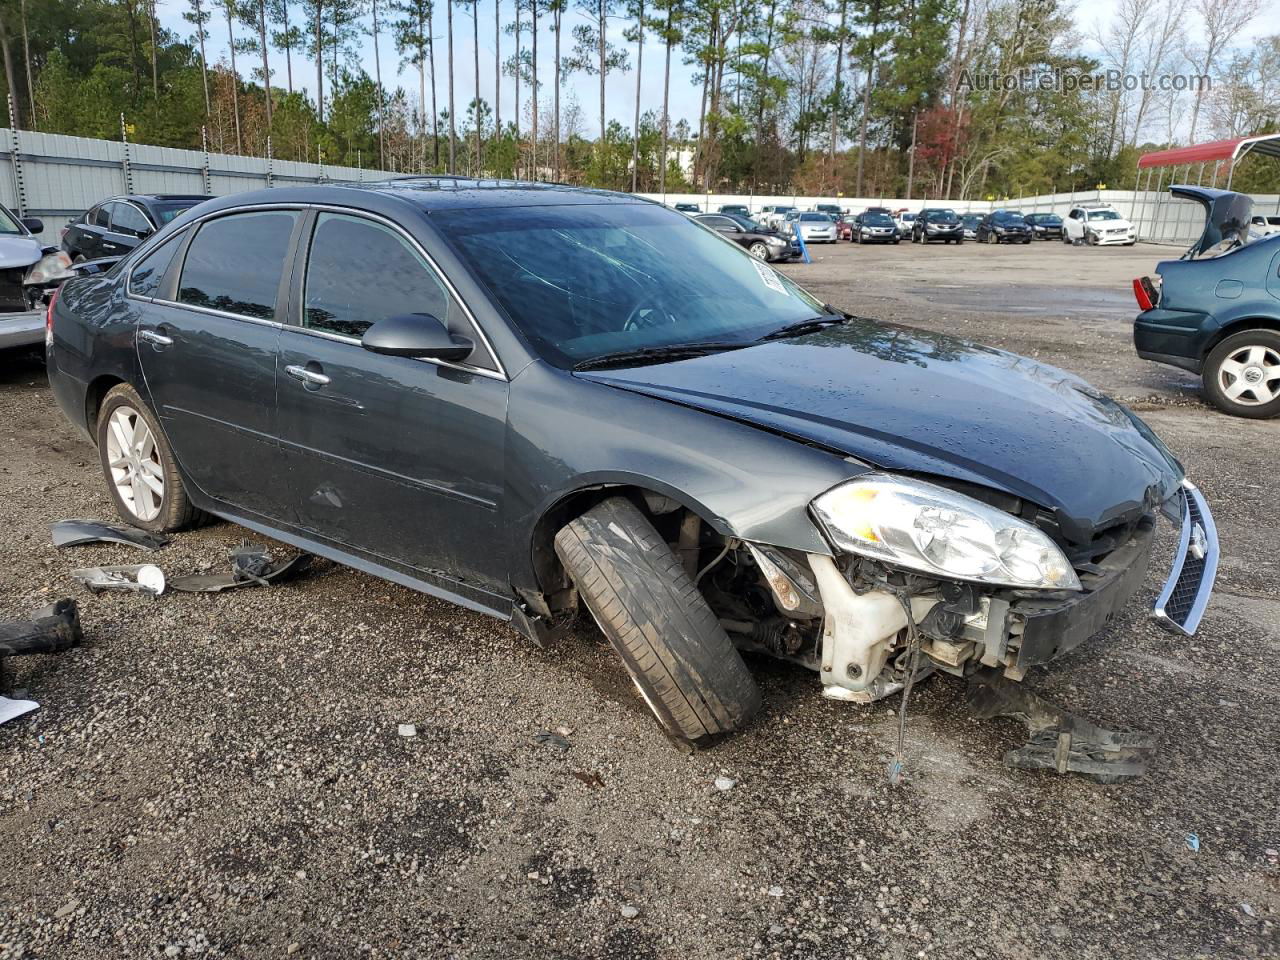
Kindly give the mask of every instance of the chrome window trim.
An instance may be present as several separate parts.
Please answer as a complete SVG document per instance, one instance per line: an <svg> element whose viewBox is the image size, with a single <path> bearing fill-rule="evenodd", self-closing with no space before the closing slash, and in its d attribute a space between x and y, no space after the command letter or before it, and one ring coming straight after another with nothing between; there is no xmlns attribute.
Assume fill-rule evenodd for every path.
<svg viewBox="0 0 1280 960"><path fill-rule="evenodd" d="M247 205L209 212L191 221L180 229L193 229L210 219L242 212L281 210L300 211L313 210L365 217L389 227L404 237L423 258L463 310L497 370L429 358L413 358L419 361L505 382L510 382L505 368L473 312L447 275L416 239L395 222L384 216L355 207L346 207L333 204L288 202ZM296 324L284 324L171 300L136 296L129 292L133 269L145 257L145 253L135 257L126 274L125 298L165 305L233 319L291 329L304 334L356 345L361 342L357 339L310 329Z"/></svg>

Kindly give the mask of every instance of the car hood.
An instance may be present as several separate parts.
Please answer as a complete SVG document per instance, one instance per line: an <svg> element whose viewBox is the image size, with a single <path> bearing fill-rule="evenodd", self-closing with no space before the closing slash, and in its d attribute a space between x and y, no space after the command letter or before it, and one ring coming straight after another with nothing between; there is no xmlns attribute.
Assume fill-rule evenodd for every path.
<svg viewBox="0 0 1280 960"><path fill-rule="evenodd" d="M1201 204L1205 212L1205 224L1202 234L1183 256L1183 259L1194 259L1225 241L1235 241L1236 246L1243 245L1248 242L1253 203L1252 197L1231 191L1194 186L1174 185L1169 190L1174 197L1192 200Z"/></svg>
<svg viewBox="0 0 1280 960"><path fill-rule="evenodd" d="M26 235L0 236L0 269L5 269L30 266L42 258L42 246L36 237Z"/></svg>
<svg viewBox="0 0 1280 960"><path fill-rule="evenodd" d="M875 467L937 476L996 489L1026 499L1054 513L1065 536L1073 542L1087 543L1096 531L1151 509L1175 493L1183 468L1141 420L1070 373L1013 354L925 331L859 319L809 335L681 361L633 368L582 372L577 376L734 419L839 452Z"/></svg>

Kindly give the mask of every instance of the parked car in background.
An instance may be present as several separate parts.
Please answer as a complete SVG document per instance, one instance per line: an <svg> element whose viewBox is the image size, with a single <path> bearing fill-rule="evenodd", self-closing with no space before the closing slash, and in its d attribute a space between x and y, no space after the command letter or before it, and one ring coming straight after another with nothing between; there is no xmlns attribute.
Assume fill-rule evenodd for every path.
<svg viewBox="0 0 1280 960"><path fill-rule="evenodd" d="M747 205L739 204L726 204L720 206L718 212L722 214L731 214L744 217L751 217L750 209Z"/></svg>
<svg viewBox="0 0 1280 960"><path fill-rule="evenodd" d="M1205 229L1182 259L1159 262L1154 275L1133 280L1135 296L1142 310L1134 322L1134 341L1139 357L1184 368L1201 376L1205 397L1225 413L1248 418L1268 418L1280 415L1280 234L1248 241L1253 200L1245 194L1193 186L1172 186L1173 197L1196 201L1205 208Z"/></svg>
<svg viewBox="0 0 1280 960"><path fill-rule="evenodd" d="M702 214L692 218L742 247L758 260L765 261L790 260L801 256L798 243L791 237L765 228L749 218L725 214Z"/></svg>
<svg viewBox="0 0 1280 960"><path fill-rule="evenodd" d="M891 216L885 213L863 213L857 217L857 223L853 233L853 241L860 244L873 242L890 243L896 244L900 242L897 225Z"/></svg>
<svg viewBox="0 0 1280 960"><path fill-rule="evenodd" d="M817 212L825 213L832 218L833 222L837 221L844 213L843 209L837 204L828 204L820 203L814 205L813 210Z"/></svg>
<svg viewBox="0 0 1280 960"><path fill-rule="evenodd" d="M1021 213L1015 210L1000 209L992 212L983 217L979 223L976 233L977 242L996 243L1030 243L1033 237L1032 229L1026 222Z"/></svg>
<svg viewBox="0 0 1280 960"><path fill-rule="evenodd" d="M1012 680L1073 650L1073 683L1083 654L1108 657L1107 673L1133 668L1126 644L1084 643L1115 618L1145 582L1159 516L1196 516L1196 563L1179 553L1172 578L1187 601L1165 619L1191 633L1211 591L1218 548L1207 506L1171 453L1138 417L1067 372L988 347L841 313L685 217L631 196L550 185L419 178L377 184L278 188L226 197L187 213L103 274L70 280L54 300L48 364L51 393L73 427L98 446L105 490L123 519L150 531L179 531L211 513L292 546L493 617L542 644L593 616L659 723L681 742L708 743L751 722L762 696L741 651L773 656L811 669L827 698L863 703L884 699L940 670L963 677L987 669ZM849 743L840 720L818 711L823 742Z"/></svg>
<svg viewBox="0 0 1280 960"><path fill-rule="evenodd" d="M912 243L940 241L958 244L963 242L963 228L954 210L949 208L926 208L921 210L912 227Z"/></svg>
<svg viewBox="0 0 1280 960"><path fill-rule="evenodd" d="M45 337L47 296L64 280L72 276L69 256L55 247L44 245L36 235L44 230L44 223L36 218L20 218L0 204L0 349L23 347L43 342Z"/></svg>
<svg viewBox="0 0 1280 960"><path fill-rule="evenodd" d="M983 218L982 214L971 213L967 213L960 216L960 220L964 239L969 240L977 240L977 229Z"/></svg>
<svg viewBox="0 0 1280 960"><path fill-rule="evenodd" d="M832 219L826 214L809 211L793 211L787 215L786 223L793 231L797 228L805 243L837 243L836 225Z"/></svg>
<svg viewBox="0 0 1280 960"><path fill-rule="evenodd" d="M1094 245L1133 245L1136 241L1135 227L1110 204L1098 202L1080 204L1072 208L1064 222L1064 242Z"/></svg>
<svg viewBox="0 0 1280 960"><path fill-rule="evenodd" d="M797 207L789 205L768 205L763 208L758 221L766 226L776 230L782 229L785 222L790 214L799 211Z"/></svg>
<svg viewBox="0 0 1280 960"><path fill-rule="evenodd" d="M1280 233L1280 215L1265 216L1259 215L1253 215L1251 221L1252 233L1258 236L1268 236L1273 234Z"/></svg>
<svg viewBox="0 0 1280 960"><path fill-rule="evenodd" d="M1064 235L1063 219L1058 215L1051 213L1032 213L1024 215L1024 220L1032 229L1034 238L1038 239L1053 240L1062 239Z"/></svg>
<svg viewBox="0 0 1280 960"><path fill-rule="evenodd" d="M123 255L183 212L212 197L205 195L131 195L112 198L91 208L65 228L62 233L62 247L72 258L74 262Z"/></svg>
<svg viewBox="0 0 1280 960"><path fill-rule="evenodd" d="M688 214L697 214L701 213L701 209L699 205L691 203L677 203L672 206L676 211Z"/></svg>
<svg viewBox="0 0 1280 960"><path fill-rule="evenodd" d="M851 241L853 238L853 231L857 216L848 214L842 214L833 220L836 224L837 236L838 239L844 241Z"/></svg>
<svg viewBox="0 0 1280 960"><path fill-rule="evenodd" d="M912 230L917 214L913 212L904 211L899 213L895 216L895 220L898 226L898 230L900 237L907 237L911 236Z"/></svg>

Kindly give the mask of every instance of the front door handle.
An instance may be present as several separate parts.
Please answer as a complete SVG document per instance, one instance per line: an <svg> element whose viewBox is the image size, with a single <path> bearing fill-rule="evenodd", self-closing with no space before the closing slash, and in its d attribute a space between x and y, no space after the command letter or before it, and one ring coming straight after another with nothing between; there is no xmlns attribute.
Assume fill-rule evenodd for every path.
<svg viewBox="0 0 1280 960"><path fill-rule="evenodd" d="M137 332L138 339L148 342L158 347L165 347L173 344L173 338L156 331L148 329L142 329Z"/></svg>
<svg viewBox="0 0 1280 960"><path fill-rule="evenodd" d="M312 370L300 365L290 365L285 367L286 373L292 377L309 386L323 386L330 383L330 378L322 373Z"/></svg>

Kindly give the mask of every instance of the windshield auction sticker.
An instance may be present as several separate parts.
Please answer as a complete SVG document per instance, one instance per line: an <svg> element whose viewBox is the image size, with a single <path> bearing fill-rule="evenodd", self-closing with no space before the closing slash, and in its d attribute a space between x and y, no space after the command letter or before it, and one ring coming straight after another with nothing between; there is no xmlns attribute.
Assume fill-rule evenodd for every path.
<svg viewBox="0 0 1280 960"><path fill-rule="evenodd" d="M761 262L753 259L752 262L765 286L776 292L784 294L786 292L778 276L772 268Z"/></svg>

